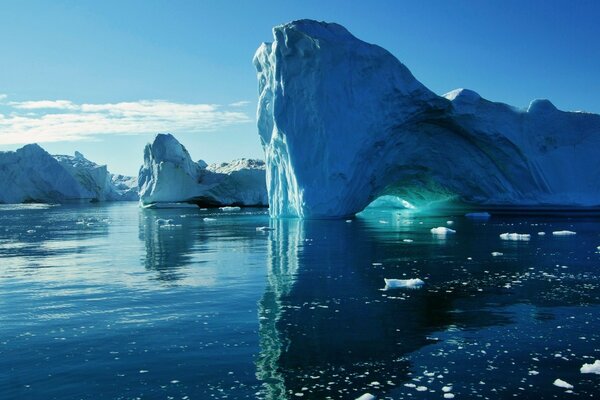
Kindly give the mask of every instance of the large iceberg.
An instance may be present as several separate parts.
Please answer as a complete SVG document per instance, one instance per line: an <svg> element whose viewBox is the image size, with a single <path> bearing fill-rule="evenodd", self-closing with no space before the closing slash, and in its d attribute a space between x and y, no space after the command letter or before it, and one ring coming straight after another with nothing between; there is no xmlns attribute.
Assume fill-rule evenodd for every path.
<svg viewBox="0 0 600 400"><path fill-rule="evenodd" d="M106 166L96 164L84 158L82 154L76 152L74 156L66 156L62 155L52 156L37 144L29 144L15 151L0 152L0 203L13 203L34 202L59 203L77 201L100 201L137 200L137 192L135 179L109 173Z"/></svg>
<svg viewBox="0 0 600 400"><path fill-rule="evenodd" d="M263 207L268 205L265 177L265 164L262 160L244 159L236 160L230 163L224 163L207 165L204 161L193 162L185 147L171 134L158 134L152 144L147 144L144 150L144 163L140 170L138 178L140 201L143 206L164 203L192 203L204 207L227 206L256 206Z"/></svg>
<svg viewBox="0 0 600 400"><path fill-rule="evenodd" d="M489 207L598 207L600 201L600 115L581 112L562 112L546 100L534 100L526 110L486 100L471 90L459 89L440 97L416 80L409 70L385 49L359 40L339 24L300 20L273 28L274 42L261 44L254 57L259 84L258 130L265 153L267 168L266 176L271 215L313 218L333 218L354 215L381 195L395 195L417 206L433 200L454 199L468 204Z"/></svg>

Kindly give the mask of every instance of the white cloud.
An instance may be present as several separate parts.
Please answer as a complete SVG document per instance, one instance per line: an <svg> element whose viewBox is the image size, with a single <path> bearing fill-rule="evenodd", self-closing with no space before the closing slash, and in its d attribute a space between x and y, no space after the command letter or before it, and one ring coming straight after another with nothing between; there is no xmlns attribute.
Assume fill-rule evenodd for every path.
<svg viewBox="0 0 600 400"><path fill-rule="evenodd" d="M7 98L8 96L5 94L0 94L0 101L1 101Z"/></svg>
<svg viewBox="0 0 600 400"><path fill-rule="evenodd" d="M252 102L245 100L241 101L240 101L232 103L229 104L230 107L243 107L248 105Z"/></svg>
<svg viewBox="0 0 600 400"><path fill-rule="evenodd" d="M211 131L231 125L251 123L252 119L245 113L235 109L235 105L223 106L212 104L199 104L179 103L160 100L144 100L129 102L94 104L78 104L68 100L43 100L35 101L10 102L4 105L4 115L0 115L0 144L17 144L80 140L89 139L101 134L137 134L167 132L173 133Z"/></svg>

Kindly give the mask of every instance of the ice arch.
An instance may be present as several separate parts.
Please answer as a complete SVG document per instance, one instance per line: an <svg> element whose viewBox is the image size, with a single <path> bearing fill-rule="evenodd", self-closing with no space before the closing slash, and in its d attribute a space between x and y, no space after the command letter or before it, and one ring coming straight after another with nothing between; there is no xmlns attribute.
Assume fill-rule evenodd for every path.
<svg viewBox="0 0 600 400"><path fill-rule="evenodd" d="M526 111L486 100L473 91L460 89L439 97L418 81L405 66L383 48L360 41L340 25L306 20L300 20L273 28L274 42L261 44L254 57L259 84L258 127L267 163L266 177L271 215L276 217L339 218L355 214L381 195L396 195L416 205L421 198L452 196L470 204L506 206L593 207L600 205L600 116L594 114L561 112L547 100L535 100Z"/></svg>

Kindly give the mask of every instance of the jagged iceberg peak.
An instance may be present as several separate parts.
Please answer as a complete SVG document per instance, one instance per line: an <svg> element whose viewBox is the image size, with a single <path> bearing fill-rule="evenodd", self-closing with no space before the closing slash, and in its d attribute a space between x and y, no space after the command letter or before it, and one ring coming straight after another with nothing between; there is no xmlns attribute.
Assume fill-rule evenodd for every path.
<svg viewBox="0 0 600 400"><path fill-rule="evenodd" d="M140 203L145 206L161 203L193 203L203 206L267 206L267 197L265 183L265 169L264 162L257 160L240 159L232 162L207 165L204 161L193 162L188 150L171 134L158 134L152 143L147 144L144 150L144 162L138 177L138 184L140 196Z"/></svg>
<svg viewBox="0 0 600 400"><path fill-rule="evenodd" d="M565 207L600 206L600 116L592 114L562 112L546 101L534 101L527 112L505 104L486 100L472 90L458 89L440 97L422 85L400 61L380 47L359 40L339 25L302 19L273 28L274 42L261 45L253 58L259 85L258 128L266 159L266 176L271 215L316 218L346 217L360 211L373 200L382 195L397 195L413 204L440 198L455 198L471 204L493 206Z"/></svg>
<svg viewBox="0 0 600 400"><path fill-rule="evenodd" d="M77 201L137 200L137 189L132 191L131 186L124 188L125 182L119 189L112 183L112 175L108 173L106 166L100 166L86 159L79 153L75 152L75 157L62 155L52 156L37 144L29 144L13 152L0 152L0 203L44 202L49 203L57 203Z"/></svg>

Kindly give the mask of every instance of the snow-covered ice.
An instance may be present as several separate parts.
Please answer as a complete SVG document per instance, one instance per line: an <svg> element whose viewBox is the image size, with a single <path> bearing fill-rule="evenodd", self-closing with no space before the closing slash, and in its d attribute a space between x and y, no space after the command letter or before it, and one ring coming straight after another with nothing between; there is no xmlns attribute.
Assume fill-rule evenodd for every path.
<svg viewBox="0 0 600 400"><path fill-rule="evenodd" d="M580 369L581 374L582 373L588 373L599 374L600 376L600 360L594 360L596 361L592 364L584 363Z"/></svg>
<svg viewBox="0 0 600 400"><path fill-rule="evenodd" d="M573 385L572 385L565 381L561 379L556 379L553 383L553 385L559 387L567 389L573 389Z"/></svg>
<svg viewBox="0 0 600 400"><path fill-rule="evenodd" d="M600 115L589 113L559 111L549 100L533 100L526 110L487 100L470 90L460 88L440 97L418 81L406 67L385 49L358 39L342 26L334 23L300 20L273 27L273 43L262 43L254 57L259 87L257 118L259 134L266 156L266 182L272 216L292 216L306 218L344 218L359 212L381 195L394 195L418 207L446 199L455 199L471 205L495 207L552 207L556 208L593 207L600 206Z"/></svg>
<svg viewBox="0 0 600 400"><path fill-rule="evenodd" d="M59 155L52 156L37 144L29 144L15 151L0 152L0 203L12 203L35 202L58 203L77 201L104 201L137 200L137 184L135 178L111 174L105 165L100 165L88 160L79 152L75 152L75 156Z"/></svg>
<svg viewBox="0 0 600 400"><path fill-rule="evenodd" d="M554 231L551 233L555 236L567 236L576 235L576 232L567 230L563 230L559 231Z"/></svg>
<svg viewBox="0 0 600 400"><path fill-rule="evenodd" d="M147 144L144 150L144 163L139 173L138 179L140 202L143 206L165 203L191 203L207 206L264 206L268 204L265 182L265 167L264 162L260 160L244 159L236 160L230 163L224 163L207 165L204 161L193 162L186 148L173 136L169 134L158 134L152 144Z"/></svg>
<svg viewBox="0 0 600 400"><path fill-rule="evenodd" d="M456 231L452 229L445 227L437 227L431 229L430 232L435 235L439 235L444 236L448 234L452 234L456 233Z"/></svg>
<svg viewBox="0 0 600 400"><path fill-rule="evenodd" d="M406 288L414 289L419 288L424 285L424 281L418 278L408 279L396 279L384 278L385 285L385 289Z"/></svg>
<svg viewBox="0 0 600 400"><path fill-rule="evenodd" d="M531 237L531 235L530 234L510 233L503 233L499 235L502 240L519 241L529 241Z"/></svg>

